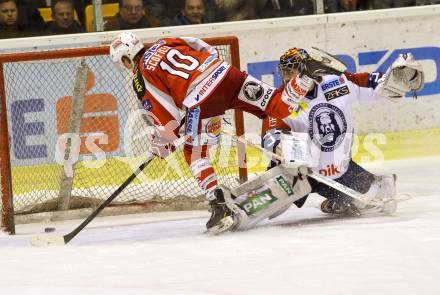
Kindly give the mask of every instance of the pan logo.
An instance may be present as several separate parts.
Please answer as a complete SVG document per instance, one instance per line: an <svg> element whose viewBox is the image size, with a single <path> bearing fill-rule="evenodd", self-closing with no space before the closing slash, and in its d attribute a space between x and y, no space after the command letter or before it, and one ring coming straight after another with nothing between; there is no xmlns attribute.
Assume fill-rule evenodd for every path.
<svg viewBox="0 0 440 295"><path fill-rule="evenodd" d="M418 96L431 95L440 94L440 47L418 47L416 48L406 48L391 50L361 52L354 58L350 55L341 54L336 56L347 65L347 70L350 72L356 72L359 67L374 65L376 65L376 69L373 71L381 72L385 72L399 54L404 53L411 52L418 61L429 61L435 64L435 73L437 73L433 80L426 83L424 89L418 93ZM278 59L273 61L268 61L252 63L248 63L248 73L256 78L261 80L263 75L273 75L275 85L281 85L282 83L278 73L276 73L278 63Z"/></svg>
<svg viewBox="0 0 440 295"><path fill-rule="evenodd" d="M251 197L247 199L239 205L246 211L247 215L251 215L254 214L259 211L266 208L277 200L277 198L273 196L269 188L267 190L259 192L252 197Z"/></svg>

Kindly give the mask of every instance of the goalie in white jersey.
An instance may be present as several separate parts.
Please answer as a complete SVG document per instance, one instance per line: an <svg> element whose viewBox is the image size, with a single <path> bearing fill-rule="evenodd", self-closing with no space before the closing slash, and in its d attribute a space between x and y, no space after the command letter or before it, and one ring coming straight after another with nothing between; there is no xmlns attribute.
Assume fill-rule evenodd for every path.
<svg viewBox="0 0 440 295"><path fill-rule="evenodd" d="M292 48L285 52L280 59L279 68L284 82L287 86L295 78L302 89L297 89L286 87L283 94L288 99L296 101L298 106L292 113L290 117L283 120L268 117L263 121L262 134L262 141L263 147L273 152L280 146L281 134L286 131L293 131L308 134L309 145L311 148L312 168L314 172L333 179L361 193L374 197L386 198L395 196L395 179L394 175L377 176L367 171L352 160L353 128L353 104L380 100L386 98L394 100L403 97L411 90L414 94L423 87L423 73L420 66L414 59L411 54L400 55L386 73L365 73L353 74L346 72L342 72L338 75L328 75L311 70L307 63L312 59L304 49ZM321 207L323 212L330 213L360 215L362 210L353 204L352 200L340 192L314 180L309 178L313 193L317 193L326 198ZM304 203L307 196L294 202L300 208ZM271 167L278 165L277 161L272 161Z"/></svg>
<svg viewBox="0 0 440 295"><path fill-rule="evenodd" d="M422 70L411 54L400 55L386 73L371 73L351 74L344 71L345 65L329 54L319 50L311 56L305 50L294 48L287 51L280 59L280 70L285 84L281 88L281 99L291 105L290 116L280 119L266 118L263 123L262 146L271 152L273 157L282 161L273 161L269 170L231 190L225 189L225 199L228 206L236 215L234 229L239 230L251 228L266 218L273 218L281 214L294 203L299 207L303 205L308 195L312 192L318 193L327 199L320 206L325 213L357 215L381 212L389 214L396 210L395 189L395 175L374 175L355 163L351 158L351 151L353 140L353 129L352 106L357 103L380 100L386 98L396 100L403 97L411 90L414 94L423 87L424 77Z"/></svg>

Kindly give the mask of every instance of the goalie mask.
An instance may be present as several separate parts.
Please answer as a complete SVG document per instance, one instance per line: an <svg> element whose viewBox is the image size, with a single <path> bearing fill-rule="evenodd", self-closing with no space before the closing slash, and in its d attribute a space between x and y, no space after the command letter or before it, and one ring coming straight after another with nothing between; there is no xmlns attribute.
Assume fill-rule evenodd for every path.
<svg viewBox="0 0 440 295"><path fill-rule="evenodd" d="M133 59L144 47L143 43L137 36L130 32L122 32L113 40L110 46L110 57L115 64L119 67L133 69L134 65ZM130 64L128 66L124 61L124 60Z"/></svg>
<svg viewBox="0 0 440 295"><path fill-rule="evenodd" d="M295 74L299 74L303 72L305 68L305 63L310 57L308 53L304 49L293 47L285 52L280 58L278 67L280 75L282 79L285 83L291 79Z"/></svg>

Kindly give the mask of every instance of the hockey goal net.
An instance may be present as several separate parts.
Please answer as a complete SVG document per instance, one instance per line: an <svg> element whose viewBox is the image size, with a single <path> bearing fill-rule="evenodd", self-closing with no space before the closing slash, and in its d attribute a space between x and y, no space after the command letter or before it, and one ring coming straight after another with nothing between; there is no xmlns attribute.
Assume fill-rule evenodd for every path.
<svg viewBox="0 0 440 295"><path fill-rule="evenodd" d="M14 233L14 216L90 207L94 207L109 196L145 159L149 143L147 134L151 129L141 112L141 106L131 86L131 75L114 67L108 56L108 46L21 53L0 54L1 144L1 189L2 228ZM204 198L183 158L180 146L177 151L165 160L156 159L113 201L112 206L141 206L150 210L165 208L171 210L199 207ZM229 187L234 187L247 177L244 165L244 149L227 136L222 135L221 144L210 149L210 157L221 183ZM234 37L206 38L205 41L216 47L224 60L239 67L238 39ZM241 112L228 111L223 120L210 122L213 126L219 124L237 134L243 134L243 122Z"/></svg>

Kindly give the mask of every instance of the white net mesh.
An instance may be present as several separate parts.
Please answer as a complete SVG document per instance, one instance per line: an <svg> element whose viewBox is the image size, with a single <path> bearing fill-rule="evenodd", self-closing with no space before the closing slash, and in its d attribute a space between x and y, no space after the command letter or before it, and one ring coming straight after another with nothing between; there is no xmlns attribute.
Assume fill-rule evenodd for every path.
<svg viewBox="0 0 440 295"><path fill-rule="evenodd" d="M149 143L146 134L150 132L149 127L141 113L139 102L131 88L131 78L128 73L117 71L106 54L73 58L52 59L48 58L23 62L7 62L3 64L5 91L8 115L14 208L16 214L21 214L57 210L60 196L60 187L64 174L73 175L70 202L70 209L93 206L109 196L144 160ZM178 199L183 197L188 200L201 197L202 193L193 178L185 162L181 150L178 146L178 151L165 160L155 159L133 183L128 186L112 204L118 205ZM221 183L231 187L238 186L239 174L236 145L230 138L223 136L221 145L210 149L210 157ZM79 133L65 136L69 129L76 73L82 59L89 69L88 73ZM74 149L65 155L62 138L66 138L79 142L79 154L75 153ZM230 44L215 45L226 62L231 62L231 53ZM63 173L63 166L59 164L62 157L76 163L70 173ZM223 127L235 132L233 112L228 112L225 118L230 123Z"/></svg>

